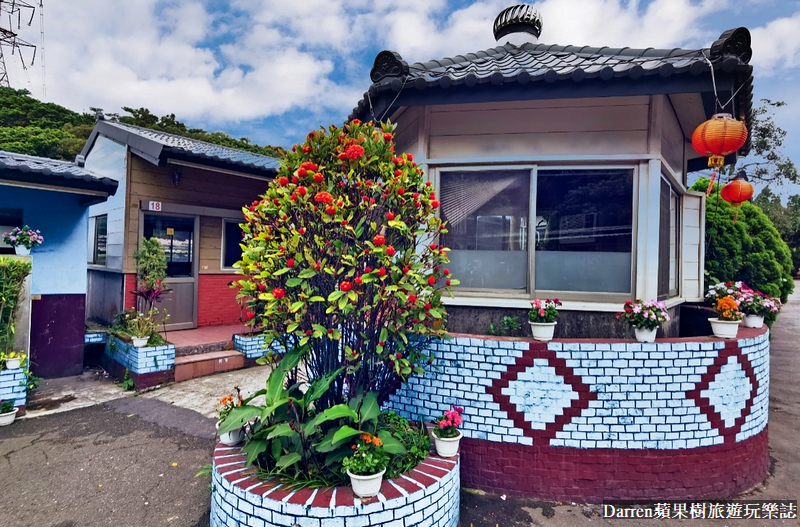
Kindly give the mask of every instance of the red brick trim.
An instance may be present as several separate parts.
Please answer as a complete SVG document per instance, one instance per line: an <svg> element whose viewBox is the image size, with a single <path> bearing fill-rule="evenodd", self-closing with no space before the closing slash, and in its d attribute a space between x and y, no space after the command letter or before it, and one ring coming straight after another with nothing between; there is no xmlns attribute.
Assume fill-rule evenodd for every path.
<svg viewBox="0 0 800 527"><path fill-rule="evenodd" d="M128 371L129 378L133 380L135 389L140 390L167 383L174 382L174 369L170 369L163 371L143 374L139 374ZM126 369L125 366L114 360L107 355L103 353L101 360L103 368L114 378L121 381L124 377Z"/></svg>
<svg viewBox="0 0 800 527"><path fill-rule="evenodd" d="M725 442L733 442L751 412L754 400L759 388L759 383L757 379L751 362L738 346L737 341L727 341L712 365L708 369L694 389L686 392L687 398L694 400L702 413L706 415L712 427L716 428L723 437ZM740 416L735 421L734 425L728 428L719 414L710 403L709 398L701 397L701 392L708 389L709 385L721 371L722 366L726 364L730 356L735 356L742 367L751 384L751 390Z"/></svg>
<svg viewBox="0 0 800 527"><path fill-rule="evenodd" d="M756 485L766 477L769 467L768 434L766 429L745 441L685 450L580 449L539 445L529 446L465 438L461 440L462 485L491 492L553 500L598 503L608 499L704 499L728 497Z"/></svg>
<svg viewBox="0 0 800 527"><path fill-rule="evenodd" d="M547 349L547 344L543 342L531 341L528 350L523 351L523 355L500 376L491 386L486 388L486 392L492 395L500 405L501 410L506 412L517 428L522 429L525 436L533 438L535 444L549 444L549 440L554 438L573 417L578 417L584 409L588 408L590 401L597 399L597 394L590 391L589 386L583 383L580 377L574 374L573 369L567 366L565 360L557 357L555 352ZM508 387L511 382L515 381L520 373L533 366L536 358L545 359L574 391L579 394L579 398L573 400L570 406L563 409L562 414L557 416L555 422L548 424L544 430L533 429L522 413L518 412L515 404L511 403L509 396L502 393L502 389Z"/></svg>

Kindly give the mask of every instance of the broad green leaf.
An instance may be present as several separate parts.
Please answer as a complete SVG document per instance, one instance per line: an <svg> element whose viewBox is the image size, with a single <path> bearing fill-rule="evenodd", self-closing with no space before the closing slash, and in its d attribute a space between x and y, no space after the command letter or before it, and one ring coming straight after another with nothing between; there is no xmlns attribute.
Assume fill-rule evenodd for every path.
<svg viewBox="0 0 800 527"><path fill-rule="evenodd" d="M349 301L347 297L348 296L343 296L339 299L338 303L338 307L341 311L344 307L348 305Z"/></svg>
<svg viewBox="0 0 800 527"><path fill-rule="evenodd" d="M260 439L251 440L246 443L242 449L242 450L248 454L246 462L248 466L253 464L259 455L267 450L268 445L268 441Z"/></svg>
<svg viewBox="0 0 800 527"><path fill-rule="evenodd" d="M271 433L267 437L267 439L270 440L278 437L289 436L293 434L297 434L297 432L291 428L290 423L281 423L275 427Z"/></svg>
<svg viewBox="0 0 800 527"><path fill-rule="evenodd" d="M305 301L301 301L294 302L290 307L290 312L292 313L296 312L305 306Z"/></svg>
<svg viewBox="0 0 800 527"><path fill-rule="evenodd" d="M330 466L339 463L345 458L351 455L352 451L349 447L345 447L334 451L327 455L325 463L326 466Z"/></svg>
<svg viewBox="0 0 800 527"><path fill-rule="evenodd" d="M320 302L325 301L325 298L321 296L316 295L309 298L309 302Z"/></svg>
<svg viewBox="0 0 800 527"><path fill-rule="evenodd" d="M260 416L262 422L267 422L273 415L277 409L284 405L288 403L288 398L282 398L277 400L273 404L262 409Z"/></svg>
<svg viewBox="0 0 800 527"><path fill-rule="evenodd" d="M273 459L276 460L280 458L282 450L282 443L279 441L272 441L270 446Z"/></svg>
<svg viewBox="0 0 800 527"><path fill-rule="evenodd" d="M261 415L262 410L259 406L243 405L233 409L225 420L220 425L218 433L222 434L228 432L241 428L243 426L253 418Z"/></svg>
<svg viewBox="0 0 800 527"><path fill-rule="evenodd" d="M329 296L328 297L328 301L330 302L334 302L336 301L344 295L346 294L346 291L337 290L332 292L331 292Z"/></svg>
<svg viewBox="0 0 800 527"><path fill-rule="evenodd" d="M272 406L278 399L283 397L285 379L288 368L286 370L282 366L287 357L285 356L278 368L273 369L267 381L265 397L265 406Z"/></svg>
<svg viewBox="0 0 800 527"><path fill-rule="evenodd" d="M293 278L289 278L286 282L286 286L289 287L295 287L299 285L303 282L303 278L294 277Z"/></svg>
<svg viewBox="0 0 800 527"><path fill-rule="evenodd" d="M300 461L302 457L299 453L295 452L291 452L282 456L276 463L276 468L285 468L289 466L293 465Z"/></svg>
<svg viewBox="0 0 800 527"><path fill-rule="evenodd" d="M289 272L290 268L286 267L281 269L280 269L272 274L273 277L277 277Z"/></svg>
<svg viewBox="0 0 800 527"><path fill-rule="evenodd" d="M360 423L364 423L377 418L380 412L380 408L378 404L377 396L377 392L371 391L365 395L362 405L359 410L360 418Z"/></svg>
<svg viewBox="0 0 800 527"><path fill-rule="evenodd" d="M429 311L430 315L434 318L438 319L442 318L442 314L441 313L438 309L434 308L431 308Z"/></svg>
<svg viewBox="0 0 800 527"><path fill-rule="evenodd" d="M384 328L382 328L380 332L379 341L383 341L384 342L387 340L388 336L388 330L385 326Z"/></svg>
<svg viewBox="0 0 800 527"><path fill-rule="evenodd" d="M315 401L324 395L334 381L342 372L346 368L342 367L332 372L330 372L314 380L309 387L304 396L304 406L308 407L313 401Z"/></svg>
<svg viewBox="0 0 800 527"><path fill-rule="evenodd" d="M348 292L348 296L349 300L354 302L357 301L358 297L357 293L354 291L352 290Z"/></svg>
<svg viewBox="0 0 800 527"><path fill-rule="evenodd" d="M453 286L460 285L460 281L457 279L451 279L451 286Z"/></svg>
<svg viewBox="0 0 800 527"><path fill-rule="evenodd" d="M308 436L314 432L317 426L329 421L344 418L357 419L358 415L345 404L339 404L327 409L315 417L305 425L304 430L305 435Z"/></svg>
<svg viewBox="0 0 800 527"><path fill-rule="evenodd" d="M287 333L292 333L299 327L300 323L298 322L294 322L287 327Z"/></svg>
<svg viewBox="0 0 800 527"><path fill-rule="evenodd" d="M406 453L406 448L387 430L382 430L378 433L378 437L383 443L383 448L387 453L395 455L400 454Z"/></svg>
<svg viewBox="0 0 800 527"><path fill-rule="evenodd" d="M348 425L344 425L337 430L336 430L331 440L331 444L339 446L336 444L355 436L361 434L362 432L353 428Z"/></svg>
<svg viewBox="0 0 800 527"><path fill-rule="evenodd" d="M299 273L298 277L302 279L312 278L313 277L317 274L315 270L311 269L305 269Z"/></svg>

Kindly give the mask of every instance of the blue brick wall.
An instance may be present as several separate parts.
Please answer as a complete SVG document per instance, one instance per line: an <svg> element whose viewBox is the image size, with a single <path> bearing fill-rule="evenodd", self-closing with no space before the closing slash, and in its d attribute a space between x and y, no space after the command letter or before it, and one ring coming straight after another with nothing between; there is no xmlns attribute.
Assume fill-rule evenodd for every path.
<svg viewBox="0 0 800 527"><path fill-rule="evenodd" d="M144 374L170 370L174 368L175 360L175 347L171 344L162 346L137 348L130 343L125 342L109 335L105 349L105 354L125 367L132 373Z"/></svg>
<svg viewBox="0 0 800 527"><path fill-rule="evenodd" d="M94 332L90 333L85 333L85 337L84 342L86 344L92 344L105 343L107 340L107 334L104 332Z"/></svg>
<svg viewBox="0 0 800 527"><path fill-rule="evenodd" d="M22 368L10 369L0 370L0 400L13 400L15 407L25 406L27 396L26 383L27 377Z"/></svg>
<svg viewBox="0 0 800 527"><path fill-rule="evenodd" d="M270 350L277 355L284 352L283 347L277 342L268 343L268 337L264 335L258 334L256 335L234 335L234 349L245 355L249 359L264 357Z"/></svg>

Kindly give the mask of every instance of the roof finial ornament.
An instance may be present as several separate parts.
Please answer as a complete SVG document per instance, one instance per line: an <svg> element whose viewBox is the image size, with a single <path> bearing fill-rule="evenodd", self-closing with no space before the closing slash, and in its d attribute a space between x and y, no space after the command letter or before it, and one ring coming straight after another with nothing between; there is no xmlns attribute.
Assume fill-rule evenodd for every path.
<svg viewBox="0 0 800 527"><path fill-rule="evenodd" d="M520 4L505 9L495 18L493 29L495 39L498 41L506 35L526 33L532 35L538 40L541 34L542 28L542 18L540 14L532 5L526 4ZM530 37L526 35L519 35L527 41L530 41Z"/></svg>

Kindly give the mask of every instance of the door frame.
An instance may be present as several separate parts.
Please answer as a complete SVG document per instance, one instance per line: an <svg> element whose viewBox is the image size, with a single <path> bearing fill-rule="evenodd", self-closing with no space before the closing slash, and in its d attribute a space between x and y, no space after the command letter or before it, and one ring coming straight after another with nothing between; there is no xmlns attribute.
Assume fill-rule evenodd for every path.
<svg viewBox="0 0 800 527"><path fill-rule="evenodd" d="M192 257L192 279L194 282L193 292L194 306L192 314L192 318L191 327L185 327L188 323L168 324L165 327L166 331L176 331L188 329L194 329L198 327L198 308L199 286L199 258L200 236L200 215L167 212L161 211L159 212L144 210L140 207L138 216L139 220L137 247L138 248L143 237L144 223L144 215L192 218L194 219L194 232L195 240L193 244ZM175 278L180 283L184 283L187 279Z"/></svg>

